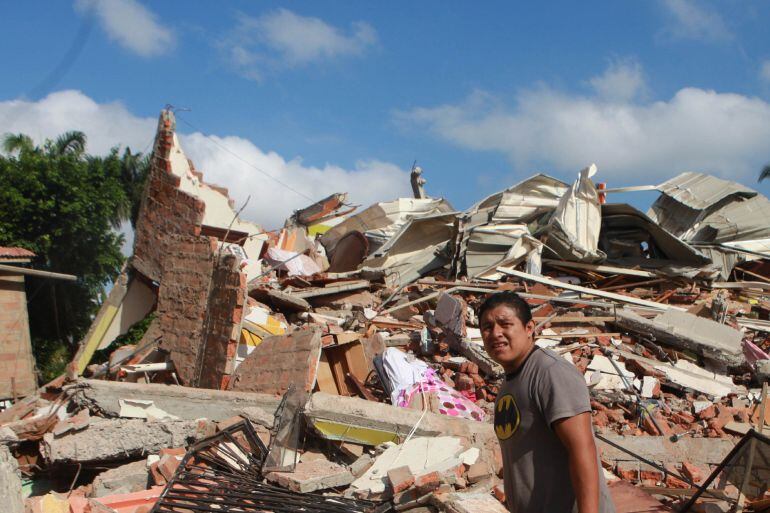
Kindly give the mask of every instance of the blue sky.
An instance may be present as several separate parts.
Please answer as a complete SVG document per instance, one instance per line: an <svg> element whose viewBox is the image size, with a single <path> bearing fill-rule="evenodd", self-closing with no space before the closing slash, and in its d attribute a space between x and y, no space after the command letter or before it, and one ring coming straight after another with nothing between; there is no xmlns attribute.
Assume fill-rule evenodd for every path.
<svg viewBox="0 0 770 513"><path fill-rule="evenodd" d="M90 151L101 154L117 144L144 151L153 137L156 115L166 103L185 109L178 113L182 145L208 180L228 187L238 203L251 196L245 216L272 229L293 210L334 191L350 191L352 201L361 205L409 194L408 171L415 158L424 169L429 195L444 196L461 209L538 171L572 182L580 169L595 161L600 171L596 178L613 186L655 184L684 170L709 172L737 180L768 194L770 185L755 183L760 167L770 161L770 39L766 38L770 4L758 1L712 2L687 0L523 3L515 2L207 2L116 0L32 1L8 3L0 20L0 38L6 50L0 87L0 132L25 132L40 140L74 128L89 135ZM654 196L635 194L618 198L644 208ZM275 176L294 191L264 176Z"/></svg>

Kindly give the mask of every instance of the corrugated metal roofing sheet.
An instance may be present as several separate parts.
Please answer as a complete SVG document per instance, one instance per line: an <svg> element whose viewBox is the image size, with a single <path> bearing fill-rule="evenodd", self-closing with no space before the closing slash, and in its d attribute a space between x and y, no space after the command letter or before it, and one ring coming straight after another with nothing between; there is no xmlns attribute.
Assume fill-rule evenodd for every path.
<svg viewBox="0 0 770 513"><path fill-rule="evenodd" d="M697 210L703 210L729 196L736 195L748 198L756 196L757 192L734 182L704 174L692 172L685 172L659 185L658 190L687 206Z"/></svg>

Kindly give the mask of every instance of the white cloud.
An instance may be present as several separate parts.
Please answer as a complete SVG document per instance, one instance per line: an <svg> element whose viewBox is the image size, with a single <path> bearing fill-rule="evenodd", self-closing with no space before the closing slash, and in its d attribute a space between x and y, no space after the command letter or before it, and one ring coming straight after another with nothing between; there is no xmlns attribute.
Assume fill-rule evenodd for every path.
<svg viewBox="0 0 770 513"><path fill-rule="evenodd" d="M415 109L396 114L396 120L407 125L426 128L435 135L462 147L504 153L521 171L532 172L539 170L571 174L589 163L596 162L602 177L613 178L622 183L652 183L686 170L713 173L738 180L753 181L768 156L767 142L770 138L770 105L761 99L694 88L683 88L667 101L643 102L639 100L611 101L601 96L583 96L564 93L545 87L541 89L518 92L512 108L505 107L500 99L484 92L475 92L460 104Z"/></svg>
<svg viewBox="0 0 770 513"><path fill-rule="evenodd" d="M276 153L263 150L249 140L235 136L208 136L196 132L180 135L182 147L207 182L227 187L239 208L250 195L250 200L241 217L270 228L280 227L293 210L306 206L312 202L255 170L254 166L316 201L334 192L349 192L348 202L367 206L373 202L411 195L408 172L393 164L372 159L359 161L351 170L332 164L308 166L298 157L287 159ZM128 146L134 151L142 151L153 141L157 123L156 118L135 116L118 102L100 104L78 91L55 92L37 102L16 100L0 102L0 133L27 133L38 143L47 138L53 138L68 130L82 130L88 137L87 152L94 154L105 154L115 145ZM236 153L241 160L228 152Z"/></svg>
<svg viewBox="0 0 770 513"><path fill-rule="evenodd" d="M663 35L676 39L683 39L713 42L721 42L731 40L734 36L719 13L710 9L704 3L693 0L662 0L662 4L669 18L667 27L663 31Z"/></svg>
<svg viewBox="0 0 770 513"><path fill-rule="evenodd" d="M760 66L759 73L760 78L765 84L770 84L770 59L763 61Z"/></svg>
<svg viewBox="0 0 770 513"><path fill-rule="evenodd" d="M602 75L590 79L589 82L598 95L608 100L615 101L626 101L634 99L645 94L647 89L641 65L637 61L627 60L613 62Z"/></svg>
<svg viewBox="0 0 770 513"><path fill-rule="evenodd" d="M135 0L75 0L75 7L79 12L93 14L98 20L108 36L125 48L143 57L149 57L165 54L173 48L175 41L173 32L159 23L155 14Z"/></svg>
<svg viewBox="0 0 770 513"><path fill-rule="evenodd" d="M266 70L276 70L306 65L310 63L348 56L362 56L377 40L376 30L366 22L360 21L352 23L348 34L318 18L300 16L286 9L279 9L255 18L241 14L234 30L220 45L225 52L230 64L240 73L248 78L260 80Z"/></svg>

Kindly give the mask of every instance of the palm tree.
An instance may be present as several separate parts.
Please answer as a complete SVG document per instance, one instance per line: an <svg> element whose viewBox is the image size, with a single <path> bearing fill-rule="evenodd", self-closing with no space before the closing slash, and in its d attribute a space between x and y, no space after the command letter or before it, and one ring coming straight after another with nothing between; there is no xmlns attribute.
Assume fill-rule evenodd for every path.
<svg viewBox="0 0 770 513"><path fill-rule="evenodd" d="M68 131L58 137L53 143L52 148L58 156L70 154L78 156L84 153L86 145L86 136L83 132L77 131Z"/></svg>
<svg viewBox="0 0 770 513"><path fill-rule="evenodd" d="M23 134L6 134L3 140L2 149L7 153L20 152L29 152L34 151L35 148L33 140L28 136Z"/></svg>

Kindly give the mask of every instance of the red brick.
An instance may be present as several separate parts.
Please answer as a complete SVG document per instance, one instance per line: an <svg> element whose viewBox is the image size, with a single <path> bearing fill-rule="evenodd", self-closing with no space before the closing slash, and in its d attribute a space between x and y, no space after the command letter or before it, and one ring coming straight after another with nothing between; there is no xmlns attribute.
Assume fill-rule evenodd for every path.
<svg viewBox="0 0 770 513"><path fill-rule="evenodd" d="M411 487L415 482L415 478L408 466L403 466L388 470L387 475L393 495L398 494Z"/></svg>
<svg viewBox="0 0 770 513"><path fill-rule="evenodd" d="M432 472L420 475L415 478L415 485L421 496L431 492L435 491L440 485L440 476L438 471Z"/></svg>

